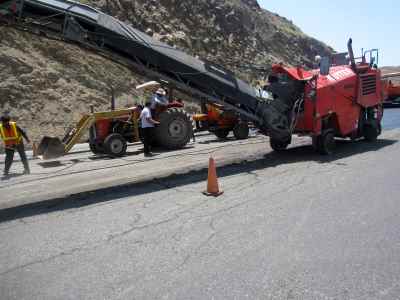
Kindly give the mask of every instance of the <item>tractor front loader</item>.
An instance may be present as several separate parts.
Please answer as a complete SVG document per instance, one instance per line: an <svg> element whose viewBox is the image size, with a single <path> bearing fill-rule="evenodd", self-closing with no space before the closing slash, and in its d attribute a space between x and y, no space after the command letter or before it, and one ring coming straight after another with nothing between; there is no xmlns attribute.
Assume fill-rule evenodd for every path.
<svg viewBox="0 0 400 300"><path fill-rule="evenodd" d="M141 105L130 108L103 112L97 112L83 115L74 128L67 132L63 139L53 137L45 136L39 144L37 154L45 159L57 158L64 155L70 151L74 145L82 141L85 133L89 132L89 137L88 142L91 150L94 154L107 155L111 157L120 157L125 155L127 150L127 143L140 142L140 122L139 118L142 109ZM161 124L155 128L153 140L154 144L162 148L170 150L179 149L185 147L193 135L192 123L188 114L181 108L182 104L171 103L160 112L157 117Z"/></svg>
<svg viewBox="0 0 400 300"><path fill-rule="evenodd" d="M114 157L123 156L126 152L128 142L133 143L139 141L139 133L138 120L141 110L139 106L134 108L102 112L97 112L83 115L74 128L67 132L63 139L45 136L40 143L37 150L37 154L41 156L45 159L50 159L62 156L69 152L75 144L79 143L87 132L89 132L89 145L92 152L96 154L105 154Z"/></svg>

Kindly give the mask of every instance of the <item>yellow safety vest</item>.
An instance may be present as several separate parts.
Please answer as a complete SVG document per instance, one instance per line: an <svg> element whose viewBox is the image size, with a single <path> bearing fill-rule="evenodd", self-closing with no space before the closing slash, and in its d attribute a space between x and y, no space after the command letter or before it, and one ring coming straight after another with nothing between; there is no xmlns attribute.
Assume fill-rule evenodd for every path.
<svg viewBox="0 0 400 300"><path fill-rule="evenodd" d="M17 131L17 126L15 122L10 122L10 128L8 129L3 126L3 124L0 124L0 136L6 146L10 146L19 144L22 140L22 136L18 130Z"/></svg>

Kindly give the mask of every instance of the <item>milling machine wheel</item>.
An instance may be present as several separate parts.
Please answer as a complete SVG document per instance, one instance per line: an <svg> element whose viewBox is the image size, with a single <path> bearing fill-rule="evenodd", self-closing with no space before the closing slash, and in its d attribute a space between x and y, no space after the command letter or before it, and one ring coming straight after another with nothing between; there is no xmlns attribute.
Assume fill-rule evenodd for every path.
<svg viewBox="0 0 400 300"><path fill-rule="evenodd" d="M287 148L290 143L291 142L286 142L280 141L276 139L270 138L270 145L273 150L277 152L281 152L287 149Z"/></svg>
<svg viewBox="0 0 400 300"><path fill-rule="evenodd" d="M363 130L363 134L366 141L371 142L375 142L377 139L380 133L379 126L378 128L372 125L368 124L364 126Z"/></svg>
<svg viewBox="0 0 400 300"><path fill-rule="evenodd" d="M325 155L332 155L334 152L336 145L335 139L334 130L331 129L323 131L321 135L315 138L314 137L313 143L315 148L320 154Z"/></svg>
<svg viewBox="0 0 400 300"><path fill-rule="evenodd" d="M222 139L226 139L229 134L230 130L228 129L218 129L214 131L213 132L217 138Z"/></svg>
<svg viewBox="0 0 400 300"><path fill-rule="evenodd" d="M110 135L105 139L104 143L104 147L106 151L106 153L112 157L121 157L125 155L126 153L127 147L127 143L123 136L119 134L115 133Z"/></svg>
<svg viewBox="0 0 400 300"><path fill-rule="evenodd" d="M249 135L249 128L248 123L244 122L238 122L240 123L236 124L233 130L233 133L236 139L239 140L247 139Z"/></svg>
<svg viewBox="0 0 400 300"><path fill-rule="evenodd" d="M159 115L160 125L155 128L154 135L154 142L156 145L172 150L184 148L193 136L193 128L192 123L190 117L183 109L177 108L170 108Z"/></svg>

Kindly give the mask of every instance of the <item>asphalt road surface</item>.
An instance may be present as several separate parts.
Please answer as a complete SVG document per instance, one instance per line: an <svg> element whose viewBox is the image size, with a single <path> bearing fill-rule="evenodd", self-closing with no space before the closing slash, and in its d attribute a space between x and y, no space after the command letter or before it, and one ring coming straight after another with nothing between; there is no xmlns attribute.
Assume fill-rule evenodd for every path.
<svg viewBox="0 0 400 300"><path fill-rule="evenodd" d="M384 115L382 125L384 129L388 130L393 129L400 128L400 108L392 108L388 109L385 109L384 111Z"/></svg>
<svg viewBox="0 0 400 300"><path fill-rule="evenodd" d="M28 176L22 176L22 163L16 162L12 168L12 176L7 178L0 178L0 211L7 208L26 206L51 199L67 197L75 194L140 182L146 182L154 178L164 178L177 173L186 173L207 168L209 155L215 157L219 166L244 161L252 161L262 158L266 151L271 151L267 137L258 135L253 131L250 139L243 141L237 141L232 137L223 141L216 139L214 135L201 133L197 135L195 143L191 143L182 150L168 152L164 151L156 152L156 156L150 159L144 159L140 142L129 147L127 156L117 159L111 159L107 157L93 155L89 150L87 144L76 145L71 153L58 159L48 161L34 160L30 162L32 174ZM400 128L400 109L387 109L385 113L383 123L385 129ZM297 146L310 143L310 139L294 137L293 146ZM4 157L0 156L0 166L4 161ZM5 213L0 213L0 217ZM28 152L28 156L32 154Z"/></svg>
<svg viewBox="0 0 400 300"><path fill-rule="evenodd" d="M218 169L221 187L226 192L218 198L207 198L200 193L205 187L203 172L183 175L117 189L105 189L98 193L85 194L44 207L31 208L0 224L0 299L273 299L400 299L400 191L399 176L400 130L386 131L377 144L340 142L336 154L329 158L316 155L310 146L296 146L279 155L265 149L263 157L243 164L230 164Z"/></svg>
<svg viewBox="0 0 400 300"><path fill-rule="evenodd" d="M163 178L176 173L185 173L196 170L207 168L209 157L214 156L219 165L261 157L269 147L268 137L252 135L248 140L236 140L232 137L226 140L219 140L214 135L202 134L196 137L196 143L191 142L185 149L174 151L154 151L154 157L145 158L142 151L143 147L140 142L129 147L128 155L120 158L112 159L106 156L97 156L87 151L87 145L80 145L74 149L74 152L55 160L45 161L37 159L30 162L32 174L28 176L22 176L22 164L18 162L13 167L13 175L0 181L0 210L11 207L33 204L42 201L65 197L79 193L86 192L128 184L148 181L154 178ZM306 138L300 139L296 138L296 143L308 142Z"/></svg>

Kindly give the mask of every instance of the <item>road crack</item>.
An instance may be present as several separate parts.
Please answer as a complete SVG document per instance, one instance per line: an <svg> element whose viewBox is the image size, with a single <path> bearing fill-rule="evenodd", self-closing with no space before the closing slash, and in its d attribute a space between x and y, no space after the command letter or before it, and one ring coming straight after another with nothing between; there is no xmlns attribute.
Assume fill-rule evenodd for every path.
<svg viewBox="0 0 400 300"><path fill-rule="evenodd" d="M212 232L210 234L207 238L206 240L199 244L196 248L186 255L181 264L179 264L176 268L176 270L181 270L188 262L192 258L197 256L201 249L210 243L212 239L216 236L218 232L216 229L215 222L215 218L211 218L208 224L208 225Z"/></svg>
<svg viewBox="0 0 400 300"><path fill-rule="evenodd" d="M82 247L77 247L72 249L68 251L64 251L58 254L50 256L49 257L33 261L19 266L11 268L5 271L0 273L0 277L8 274L31 266L48 262L56 259L60 257L72 255L77 252L84 250L88 250L92 249L92 248L84 249L84 246L80 246ZM93 249L97 247L99 246L97 244Z"/></svg>

